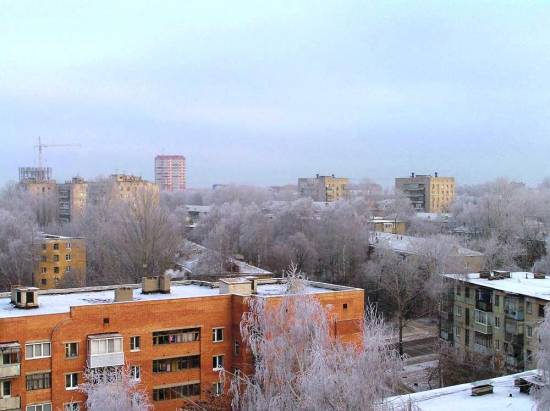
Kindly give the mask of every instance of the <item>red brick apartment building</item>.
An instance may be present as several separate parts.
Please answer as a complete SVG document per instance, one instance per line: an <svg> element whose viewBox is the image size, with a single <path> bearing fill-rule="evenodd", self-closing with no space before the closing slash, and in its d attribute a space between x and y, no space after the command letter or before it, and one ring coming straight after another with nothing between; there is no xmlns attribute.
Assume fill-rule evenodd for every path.
<svg viewBox="0 0 550 411"><path fill-rule="evenodd" d="M268 298L275 302L285 290L282 280L270 279L253 280L229 279L214 283L184 281L172 282L166 277L146 277L141 285L52 290L40 290L30 287L13 288L12 293L0 294L0 410L49 411L67 411L84 410L85 398L76 388L81 382L86 365L93 368L127 365L149 395L155 410L175 410L183 405L185 399L204 399L223 390L219 375L219 368L249 370L250 361L240 339L239 323L248 306L247 298ZM307 289L324 304L331 307L334 334L343 340L353 342L359 339L359 325L364 313L364 290L321 283L310 282Z"/></svg>

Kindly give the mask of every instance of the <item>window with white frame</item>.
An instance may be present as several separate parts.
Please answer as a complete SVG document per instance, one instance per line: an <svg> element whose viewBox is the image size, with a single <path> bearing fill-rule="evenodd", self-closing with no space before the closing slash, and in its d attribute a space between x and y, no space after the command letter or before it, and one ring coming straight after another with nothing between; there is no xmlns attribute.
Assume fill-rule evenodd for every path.
<svg viewBox="0 0 550 411"><path fill-rule="evenodd" d="M140 351L140 336L134 336L130 337L130 350L133 351Z"/></svg>
<svg viewBox="0 0 550 411"><path fill-rule="evenodd" d="M215 355L217 356L213 356L213 370L219 370L223 369L223 355Z"/></svg>
<svg viewBox="0 0 550 411"><path fill-rule="evenodd" d="M495 326L496 328L500 328L500 317L496 316L494 320L495 320Z"/></svg>
<svg viewBox="0 0 550 411"><path fill-rule="evenodd" d="M7 380L5 380L0 382L0 398L10 397L11 395L11 381Z"/></svg>
<svg viewBox="0 0 550 411"><path fill-rule="evenodd" d="M212 384L212 394L215 396L219 396L223 394L223 391L224 387L223 382L217 382Z"/></svg>
<svg viewBox="0 0 550 411"><path fill-rule="evenodd" d="M27 360L32 359L45 358L51 356L51 342L39 342L35 343L25 344L25 357Z"/></svg>
<svg viewBox="0 0 550 411"><path fill-rule="evenodd" d="M67 249L71 249L72 246L70 242L68 242L65 244L66 248Z"/></svg>
<svg viewBox="0 0 550 411"><path fill-rule="evenodd" d="M68 390L74 390L78 388L78 373L71 373L69 374L65 374L65 389Z"/></svg>
<svg viewBox="0 0 550 411"><path fill-rule="evenodd" d="M219 342L223 341L224 337L224 328L213 328L212 333L212 341L215 342Z"/></svg>
<svg viewBox="0 0 550 411"><path fill-rule="evenodd" d="M140 366L132 365L130 368L130 374L132 379L138 381L142 380L141 379L141 368Z"/></svg>
<svg viewBox="0 0 550 411"><path fill-rule="evenodd" d="M65 256L65 260L67 261L71 261L72 259L72 258L71 254L66 254Z"/></svg>
<svg viewBox="0 0 550 411"><path fill-rule="evenodd" d="M92 339L90 345L91 355L97 355L115 353L123 352L122 347L122 337L111 337L107 338L96 338Z"/></svg>
<svg viewBox="0 0 550 411"><path fill-rule="evenodd" d="M44 403L40 404L36 404L28 405L27 404L26 411L52 411L52 404L50 403Z"/></svg>
<svg viewBox="0 0 550 411"><path fill-rule="evenodd" d="M70 343L65 343L65 357L68 358L74 358L78 357L78 342L68 342Z"/></svg>
<svg viewBox="0 0 550 411"><path fill-rule="evenodd" d="M531 326L527 325L526 328L527 333L527 337L530 338L533 336L533 330Z"/></svg>
<svg viewBox="0 0 550 411"><path fill-rule="evenodd" d="M479 310L475 310L475 322L479 324L485 325L489 325L489 322L488 313L484 311Z"/></svg>
<svg viewBox="0 0 550 411"><path fill-rule="evenodd" d="M70 402L72 403L68 403L64 404L64 411L80 411L80 403L74 402Z"/></svg>

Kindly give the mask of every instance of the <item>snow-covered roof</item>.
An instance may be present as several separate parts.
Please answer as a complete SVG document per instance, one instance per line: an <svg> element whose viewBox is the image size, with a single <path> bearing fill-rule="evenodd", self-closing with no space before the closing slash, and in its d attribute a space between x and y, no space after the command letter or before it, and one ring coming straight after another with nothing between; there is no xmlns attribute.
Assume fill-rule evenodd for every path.
<svg viewBox="0 0 550 411"><path fill-rule="evenodd" d="M449 213L437 213L421 212L417 212L416 215L417 218L422 220L436 222L444 222L448 221L449 218L453 215Z"/></svg>
<svg viewBox="0 0 550 411"><path fill-rule="evenodd" d="M445 277L454 279L502 291L509 293L518 294L550 301L550 277L540 278L535 278L534 273L526 272L510 272L510 278L491 279L481 278L479 273L459 274L445 274Z"/></svg>
<svg viewBox="0 0 550 411"><path fill-rule="evenodd" d="M407 411L409 401L420 411L465 411L494 411L498 410L515 411L528 411L534 409L535 401L532 395L519 392L519 388L514 385L515 378L532 378L536 376L537 369L516 374L509 375L488 380L493 386L493 393L480 396L471 396L471 388L479 383L468 383L416 393L388 398L387 403L392 406L395 411Z"/></svg>
<svg viewBox="0 0 550 411"><path fill-rule="evenodd" d="M115 302L114 299L116 286L85 287L73 289L44 290L39 292L38 307L30 309L16 308L11 302L10 293L0 293L0 319L7 318L66 313L70 312L71 307L101 304L115 304L180 299L186 298L216 296L220 294L218 283L198 281L172 281L170 293L166 294L161 293L143 294L140 284L133 284L123 286L133 288L133 301ZM286 285L282 279L264 279L257 286L257 290L255 295L264 297L282 295L286 292ZM354 288L316 282L308 282L305 292L311 294L330 292L358 290Z"/></svg>
<svg viewBox="0 0 550 411"><path fill-rule="evenodd" d="M404 254L417 254L424 244L428 239L420 237L416 237L404 235L379 232L370 232L370 244L375 247L384 247L389 248L396 252ZM455 255L465 257L483 256L483 254L477 251L466 248L456 244L453 248Z"/></svg>
<svg viewBox="0 0 550 411"><path fill-rule="evenodd" d="M187 212L203 213L207 213L211 210L211 206L209 205L185 205Z"/></svg>
<svg viewBox="0 0 550 411"><path fill-rule="evenodd" d="M209 250L205 247L199 244L190 241L186 241L184 246L185 256L177 260L177 265L185 271L192 273L196 268L202 258L204 258ZM243 261L238 260L234 258L229 258L230 262L238 267L238 273L248 275L271 275L271 272L249 264Z"/></svg>

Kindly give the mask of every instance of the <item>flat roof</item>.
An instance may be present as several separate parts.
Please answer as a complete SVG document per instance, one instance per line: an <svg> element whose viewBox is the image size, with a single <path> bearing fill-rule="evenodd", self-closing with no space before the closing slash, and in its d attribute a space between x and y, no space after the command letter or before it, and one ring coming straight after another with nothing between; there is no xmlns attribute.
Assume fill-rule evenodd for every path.
<svg viewBox="0 0 550 411"><path fill-rule="evenodd" d="M513 385L516 378L531 378L537 375L537 370L531 370L521 373L508 375L475 383L468 383L416 393L393 397L386 399L387 404L392 406L395 411L402 411L409 410L408 405L410 401L420 411L438 411L442 410L449 411L492 411L496 410L517 411L524 411L534 409L535 403L534 396L518 392L520 388ZM482 383L491 383L493 387L493 393L480 396L471 396L471 387Z"/></svg>
<svg viewBox="0 0 550 411"><path fill-rule="evenodd" d="M39 292L38 307L29 309L17 308L11 303L11 293L0 293L0 319L7 318L66 313L70 312L71 307L105 304L121 304L148 301L170 300L187 298L216 296L220 295L219 284L215 282L193 281L171 281L171 292L167 294L160 293L142 294L141 284L135 284L116 286L82 287L83 288L43 290ZM266 297L273 296L279 296L285 294L286 286L283 279L263 279L258 282L256 296ZM307 281L306 293L313 294L329 292L360 290L355 288L316 282ZM114 302L115 288L128 287L133 288L133 301Z"/></svg>
<svg viewBox="0 0 550 411"><path fill-rule="evenodd" d="M405 235L380 232L371 232L369 241L373 247L377 247L377 246L389 248L396 252L406 254L418 254L419 251L430 238L416 237ZM463 247L459 245L454 245L454 251L456 256L471 257L479 257L483 256L483 253Z"/></svg>
<svg viewBox="0 0 550 411"><path fill-rule="evenodd" d="M524 295L548 301L550 301L550 277L540 278L535 278L534 273L528 272L510 272L510 278L494 279L492 280L481 278L479 273L459 274L444 274L445 277L485 287L510 293Z"/></svg>

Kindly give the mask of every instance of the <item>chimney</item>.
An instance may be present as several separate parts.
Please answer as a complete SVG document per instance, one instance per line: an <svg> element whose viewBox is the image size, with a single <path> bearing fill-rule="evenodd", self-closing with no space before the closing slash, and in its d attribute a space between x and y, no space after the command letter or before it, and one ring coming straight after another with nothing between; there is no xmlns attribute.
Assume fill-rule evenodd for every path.
<svg viewBox="0 0 550 411"><path fill-rule="evenodd" d="M159 277L159 290L161 293L168 294L171 292L171 278L169 274L165 273Z"/></svg>
<svg viewBox="0 0 550 411"><path fill-rule="evenodd" d="M120 287L115 289L115 297L114 301L117 302L124 302L133 301L133 288L129 287Z"/></svg>
<svg viewBox="0 0 550 411"><path fill-rule="evenodd" d="M253 282L244 278L225 278L219 280L219 290L220 294L228 294L247 295L247 296L252 294L254 284Z"/></svg>
<svg viewBox="0 0 550 411"><path fill-rule="evenodd" d="M28 309L29 308L38 308L38 288L34 287L26 287L18 286L11 289L11 302L18 308Z"/></svg>

